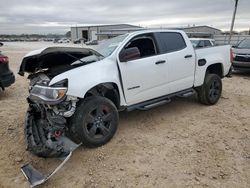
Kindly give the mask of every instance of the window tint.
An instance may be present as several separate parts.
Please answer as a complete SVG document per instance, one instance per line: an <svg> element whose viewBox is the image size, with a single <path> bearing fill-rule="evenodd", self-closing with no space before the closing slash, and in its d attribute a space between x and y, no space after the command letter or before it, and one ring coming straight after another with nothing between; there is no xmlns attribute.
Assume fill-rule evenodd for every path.
<svg viewBox="0 0 250 188"><path fill-rule="evenodd" d="M158 42L159 40L162 44L162 53L172 52L181 50L185 48L186 48L186 44L181 34L180 33L170 32L162 32L157 34Z"/></svg>
<svg viewBox="0 0 250 188"><path fill-rule="evenodd" d="M211 42L207 40L205 42L205 46L207 47L212 46Z"/></svg>

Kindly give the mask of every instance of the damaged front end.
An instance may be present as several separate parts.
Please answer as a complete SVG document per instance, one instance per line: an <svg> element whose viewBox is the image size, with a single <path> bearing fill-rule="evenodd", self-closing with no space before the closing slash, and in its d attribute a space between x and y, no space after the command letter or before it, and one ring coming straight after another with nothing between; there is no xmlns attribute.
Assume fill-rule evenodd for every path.
<svg viewBox="0 0 250 188"><path fill-rule="evenodd" d="M87 49L69 48L55 48L48 48L36 53L25 56L19 70L19 75L24 75L24 71L29 73L28 79L30 80L28 101L29 105L26 116L25 125L25 137L27 150L37 156L47 158L56 158L63 159L63 161L53 172L46 176L41 174L41 173L29 164L24 165L21 169L24 175L27 179L32 187L45 182L61 168L70 157L72 153L81 143L75 143L70 138L70 118L74 115L78 98L73 96L67 95L68 85L68 80L65 79L52 85L50 85L51 80L56 76L64 72L92 62L98 61L100 56L93 51Z"/></svg>
<svg viewBox="0 0 250 188"><path fill-rule="evenodd" d="M66 136L68 129L67 125L68 119L74 114L76 107L76 103L78 100L76 97L66 96L67 88L67 80L63 80L63 81L53 86L47 86L50 80L46 75L41 73L42 74L37 75L31 80L30 91L30 95L27 99L29 103L29 108L27 112L25 126L25 135L27 147L27 150L40 157L60 157L68 155L70 151L70 148L68 148L66 143L61 138Z"/></svg>
<svg viewBox="0 0 250 188"><path fill-rule="evenodd" d="M67 89L67 80L64 80L51 86L48 86L50 79L44 73L38 73L35 75L30 76L30 94L27 99L29 106L26 116L25 127L25 137L28 151L40 157L56 157L62 159L63 161L53 172L46 176L42 174L31 165L29 164L24 165L21 169L24 175L27 179L32 187L42 184L57 172L68 160L72 154L72 152L81 144L76 144L67 137L68 127L67 125L70 117L74 114L76 108L76 104L78 100L76 97L68 96L66 95Z"/></svg>
<svg viewBox="0 0 250 188"><path fill-rule="evenodd" d="M20 66L19 73L22 77L25 73L29 74L28 78L30 81L29 92L30 94L27 99L29 106L26 117L25 126L25 135L27 146L27 150L40 157L58 157L65 156L71 152L64 140L68 139L69 131L68 125L71 117L74 113L76 109L77 97L67 95L68 85L68 80L66 79L60 81L52 85L49 84L53 78L67 71L98 61L103 58L99 53L91 49L84 48L62 47L50 47L44 49L36 50L29 53L24 57Z"/></svg>

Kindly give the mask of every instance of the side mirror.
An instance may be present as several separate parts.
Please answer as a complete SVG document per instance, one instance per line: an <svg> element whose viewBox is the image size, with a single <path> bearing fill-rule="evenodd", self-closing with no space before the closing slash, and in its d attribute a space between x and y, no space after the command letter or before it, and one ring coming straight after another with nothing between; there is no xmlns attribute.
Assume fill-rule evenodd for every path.
<svg viewBox="0 0 250 188"><path fill-rule="evenodd" d="M120 54L119 57L120 61L123 62L124 62L138 58L142 55L141 54L138 48L137 47L133 47L131 48L123 49Z"/></svg>
<svg viewBox="0 0 250 188"><path fill-rule="evenodd" d="M237 46L235 45L233 45L232 48L237 48Z"/></svg>

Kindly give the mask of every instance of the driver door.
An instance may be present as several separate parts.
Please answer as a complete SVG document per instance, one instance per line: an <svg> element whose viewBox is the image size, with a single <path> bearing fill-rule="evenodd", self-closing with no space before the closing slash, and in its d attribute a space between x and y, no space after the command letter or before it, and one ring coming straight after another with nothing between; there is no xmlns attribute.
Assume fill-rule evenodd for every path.
<svg viewBox="0 0 250 188"><path fill-rule="evenodd" d="M168 65L167 61L164 57L164 55L158 55L158 52L154 38L152 34L146 34L133 38L123 49L120 53L124 50L134 48L138 48L140 53L137 58L128 59L124 62L119 58L119 67L124 90L125 98L128 105L136 104L141 102L165 95L169 93L169 90L167 86L168 75L167 74Z"/></svg>

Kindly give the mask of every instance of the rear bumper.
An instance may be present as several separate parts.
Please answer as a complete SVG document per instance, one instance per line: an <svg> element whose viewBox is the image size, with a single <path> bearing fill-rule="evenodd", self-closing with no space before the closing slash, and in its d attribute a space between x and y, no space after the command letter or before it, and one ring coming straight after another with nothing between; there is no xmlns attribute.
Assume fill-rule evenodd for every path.
<svg viewBox="0 0 250 188"><path fill-rule="evenodd" d="M233 61L232 64L234 69L237 70L250 70L250 62L245 62L237 61Z"/></svg>
<svg viewBox="0 0 250 188"><path fill-rule="evenodd" d="M15 77L13 73L12 72L8 72L10 73L4 75L0 75L0 87L4 88L7 87L8 87L15 82Z"/></svg>

